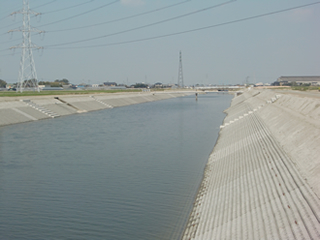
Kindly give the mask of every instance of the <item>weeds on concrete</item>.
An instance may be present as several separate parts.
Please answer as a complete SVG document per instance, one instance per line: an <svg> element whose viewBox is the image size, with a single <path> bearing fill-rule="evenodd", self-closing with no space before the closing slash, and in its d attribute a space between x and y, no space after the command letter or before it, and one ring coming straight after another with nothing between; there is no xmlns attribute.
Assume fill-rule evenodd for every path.
<svg viewBox="0 0 320 240"><path fill-rule="evenodd" d="M106 93L110 93L129 92L141 92L141 90L135 89L132 89L128 90L71 90L63 91L65 90L55 91L43 91L39 92L29 91L22 92L22 93L14 91L6 91L0 92L0 97L10 97L29 96L37 96L56 95L69 95L88 94Z"/></svg>

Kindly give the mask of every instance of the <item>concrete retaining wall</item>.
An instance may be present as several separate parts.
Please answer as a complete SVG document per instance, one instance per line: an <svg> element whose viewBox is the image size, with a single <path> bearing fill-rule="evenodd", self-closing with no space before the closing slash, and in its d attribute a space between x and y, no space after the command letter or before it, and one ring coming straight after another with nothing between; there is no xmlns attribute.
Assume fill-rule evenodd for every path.
<svg viewBox="0 0 320 240"><path fill-rule="evenodd" d="M267 90L250 90L239 96L234 98L230 107L226 111L227 115L221 128L220 135L206 166L203 180L200 187L184 234L182 239L320 239L320 97L295 94L291 92L286 93Z"/></svg>
<svg viewBox="0 0 320 240"><path fill-rule="evenodd" d="M141 103L149 102L184 96L192 94L188 92L180 92L168 93L162 92L160 93L136 93L114 94L77 95L58 96L30 97L4 98L0 98L0 126L39 120L86 112L124 106Z"/></svg>

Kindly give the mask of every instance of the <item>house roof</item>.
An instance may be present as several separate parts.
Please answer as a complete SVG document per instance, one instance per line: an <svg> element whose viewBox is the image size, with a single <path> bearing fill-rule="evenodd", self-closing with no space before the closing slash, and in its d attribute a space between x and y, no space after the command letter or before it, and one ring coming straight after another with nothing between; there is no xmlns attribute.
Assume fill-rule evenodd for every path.
<svg viewBox="0 0 320 240"><path fill-rule="evenodd" d="M287 81L291 82L298 81L308 81L308 82L312 81L316 82L320 82L320 76L282 76L277 79L278 82Z"/></svg>

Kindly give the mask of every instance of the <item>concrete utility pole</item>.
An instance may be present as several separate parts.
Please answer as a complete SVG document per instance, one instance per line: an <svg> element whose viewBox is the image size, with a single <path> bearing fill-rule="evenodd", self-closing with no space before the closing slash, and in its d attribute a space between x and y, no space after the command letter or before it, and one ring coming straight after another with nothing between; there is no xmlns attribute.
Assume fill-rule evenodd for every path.
<svg viewBox="0 0 320 240"><path fill-rule="evenodd" d="M22 14L23 18L23 26L17 29L11 30L9 32L17 31L22 32L22 43L16 46L11 47L10 49L21 48L22 50L20 64L19 78L17 83L17 87L21 93L23 89L27 88L32 89L39 92L37 76L35 65L33 57L32 48L40 49L42 48L37 46L31 42L31 32L36 32L40 33L44 32L30 26L30 15L34 15L36 16L40 14L32 11L29 7L29 0L23 0L23 9L17 12L14 12L10 15L17 14Z"/></svg>
<svg viewBox="0 0 320 240"><path fill-rule="evenodd" d="M182 54L180 50L179 64L178 79L178 87L180 88L184 88L183 74L182 63Z"/></svg>

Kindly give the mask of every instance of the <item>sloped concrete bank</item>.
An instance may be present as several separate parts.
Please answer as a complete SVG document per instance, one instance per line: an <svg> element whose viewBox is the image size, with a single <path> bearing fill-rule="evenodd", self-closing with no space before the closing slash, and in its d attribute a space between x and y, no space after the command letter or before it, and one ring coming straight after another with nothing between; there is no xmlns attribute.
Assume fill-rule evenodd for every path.
<svg viewBox="0 0 320 240"><path fill-rule="evenodd" d="M133 93L111 94L80 95L70 95L50 96L32 97L0 98L0 126L39 120L81 113L92 111L124 106L141 103L149 102L184 96L191 94L190 92L163 92L159 93Z"/></svg>
<svg viewBox="0 0 320 240"><path fill-rule="evenodd" d="M234 98L230 107L226 111L227 115L221 128L220 135L206 166L203 179L182 239L320 239L320 103L320 96L316 94L298 94L291 92L282 92L271 90L250 90Z"/></svg>

